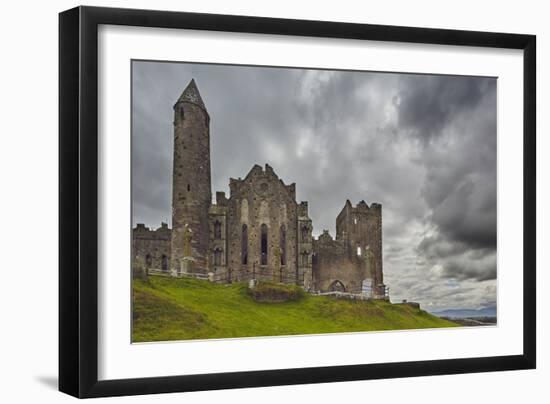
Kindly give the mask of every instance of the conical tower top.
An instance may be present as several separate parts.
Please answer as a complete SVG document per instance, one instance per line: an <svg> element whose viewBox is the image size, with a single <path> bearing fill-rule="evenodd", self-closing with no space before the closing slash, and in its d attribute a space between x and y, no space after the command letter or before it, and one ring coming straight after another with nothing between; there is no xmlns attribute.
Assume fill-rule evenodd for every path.
<svg viewBox="0 0 550 404"><path fill-rule="evenodd" d="M205 110L206 108L200 94L194 79L192 79L183 92L179 98L175 105L182 102L187 102L192 103L196 105Z"/></svg>

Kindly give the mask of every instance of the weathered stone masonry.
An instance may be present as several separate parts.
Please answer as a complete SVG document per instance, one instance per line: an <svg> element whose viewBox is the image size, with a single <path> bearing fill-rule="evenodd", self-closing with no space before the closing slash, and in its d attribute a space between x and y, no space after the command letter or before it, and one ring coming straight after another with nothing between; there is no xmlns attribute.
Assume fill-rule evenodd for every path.
<svg viewBox="0 0 550 404"><path fill-rule="evenodd" d="M297 284L310 291L339 291L359 293L365 282L372 284L375 297L384 297L382 258L382 222L381 205L374 203L369 207L363 200L354 207L348 199L337 217L335 239L325 230L318 240L312 237L313 224L308 214L308 202L296 203L296 187L294 183L287 185L277 176L272 167L255 165L245 177L229 180L229 198L222 192L216 192L216 201L212 204L210 162L210 117L193 79L174 105L174 135L172 213L172 231L164 223L158 230L150 230L140 223L133 230L133 262L145 263L146 268L179 275L183 273L209 275L211 279L222 282L245 281L251 279Z"/></svg>

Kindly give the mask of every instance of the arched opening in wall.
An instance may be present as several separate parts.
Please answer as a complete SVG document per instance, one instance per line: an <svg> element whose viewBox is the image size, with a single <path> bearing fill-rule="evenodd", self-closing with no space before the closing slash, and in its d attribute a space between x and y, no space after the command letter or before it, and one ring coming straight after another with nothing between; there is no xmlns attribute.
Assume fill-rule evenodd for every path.
<svg viewBox="0 0 550 404"><path fill-rule="evenodd" d="M145 264L147 269L151 268L152 264L152 256L150 254L146 254L145 260Z"/></svg>
<svg viewBox="0 0 550 404"><path fill-rule="evenodd" d="M345 292L345 287L343 283L338 280L336 280L330 284L329 289L330 292Z"/></svg>
<svg viewBox="0 0 550 404"><path fill-rule="evenodd" d="M217 239L221 239L222 231L222 224L220 221L216 220L216 221L214 224L214 238Z"/></svg>
<svg viewBox="0 0 550 404"><path fill-rule="evenodd" d="M286 265L287 250L286 245L286 228L283 224L280 228L280 255L281 265Z"/></svg>
<svg viewBox="0 0 550 404"><path fill-rule="evenodd" d="M260 265L267 265L268 259L268 228L266 224L262 224L261 227L261 240L260 244L261 250L260 252L261 256L260 261Z"/></svg>
<svg viewBox="0 0 550 404"><path fill-rule="evenodd" d="M301 229L301 241L304 242L308 241L308 232L309 234L308 228L305 224Z"/></svg>
<svg viewBox="0 0 550 404"><path fill-rule="evenodd" d="M362 254L362 250L360 246L357 246L357 256L361 256Z"/></svg>
<svg viewBox="0 0 550 404"><path fill-rule="evenodd" d="M219 266L222 265L222 255L223 251L219 248L214 251L214 264L215 266Z"/></svg>
<svg viewBox="0 0 550 404"><path fill-rule="evenodd" d="M183 121L184 118L184 109L183 104L180 108L180 116Z"/></svg>
<svg viewBox="0 0 550 404"><path fill-rule="evenodd" d="M168 271L168 257L166 255L162 255L161 262L161 267L162 271Z"/></svg>
<svg viewBox="0 0 550 404"><path fill-rule="evenodd" d="M248 236L247 225L243 223L242 227L241 244L241 257L242 265L247 265L248 263Z"/></svg>

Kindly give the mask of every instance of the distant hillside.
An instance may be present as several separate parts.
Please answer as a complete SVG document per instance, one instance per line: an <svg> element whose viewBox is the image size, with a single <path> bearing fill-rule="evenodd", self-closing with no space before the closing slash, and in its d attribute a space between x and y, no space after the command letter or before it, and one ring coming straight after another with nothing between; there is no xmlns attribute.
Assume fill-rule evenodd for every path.
<svg viewBox="0 0 550 404"><path fill-rule="evenodd" d="M470 309L451 309L435 312L431 313L439 317L458 318L465 318L488 317L496 317L496 306L491 306L476 310Z"/></svg>
<svg viewBox="0 0 550 404"><path fill-rule="evenodd" d="M456 323L442 319L406 304L393 304L382 301L359 301L339 300L324 296L315 296L308 294L298 300L281 303L258 303L248 294L246 285L242 284L220 285L195 279L159 277L151 276L148 281L135 280L133 287L133 329L132 338L134 342L261 336L290 335L385 330L450 327L457 327Z"/></svg>

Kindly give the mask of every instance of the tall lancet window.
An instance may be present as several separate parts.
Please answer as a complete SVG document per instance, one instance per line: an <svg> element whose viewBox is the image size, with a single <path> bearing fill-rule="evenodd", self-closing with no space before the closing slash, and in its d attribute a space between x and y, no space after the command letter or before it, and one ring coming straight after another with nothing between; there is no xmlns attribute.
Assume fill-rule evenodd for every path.
<svg viewBox="0 0 550 404"><path fill-rule="evenodd" d="M241 257L242 265L247 265L248 263L248 234L247 225L243 224L242 228L241 245Z"/></svg>
<svg viewBox="0 0 550 404"><path fill-rule="evenodd" d="M281 265L286 265L286 258L287 254L286 247L286 228L283 224L280 228L280 253Z"/></svg>
<svg viewBox="0 0 550 404"><path fill-rule="evenodd" d="M268 259L268 228L266 224L262 224L261 227L261 260L260 264L263 265L267 265Z"/></svg>

